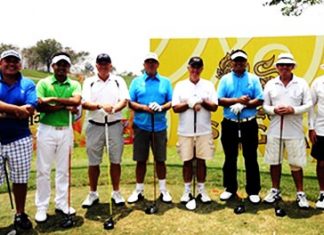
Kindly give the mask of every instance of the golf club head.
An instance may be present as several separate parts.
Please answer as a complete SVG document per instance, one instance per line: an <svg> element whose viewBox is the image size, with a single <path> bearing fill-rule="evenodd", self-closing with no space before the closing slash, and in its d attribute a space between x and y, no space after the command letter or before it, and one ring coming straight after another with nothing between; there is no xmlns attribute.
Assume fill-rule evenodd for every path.
<svg viewBox="0 0 324 235"><path fill-rule="evenodd" d="M104 223L104 229L106 230L110 230L114 229L114 222L112 217L108 218Z"/></svg>
<svg viewBox="0 0 324 235"><path fill-rule="evenodd" d="M18 234L16 229L13 229L6 234L7 235L14 235Z"/></svg>
<svg viewBox="0 0 324 235"><path fill-rule="evenodd" d="M149 206L145 209L145 213L148 214L153 214L157 213L158 210L155 204L154 204L150 206Z"/></svg>
<svg viewBox="0 0 324 235"><path fill-rule="evenodd" d="M245 212L245 206L243 205L239 205L234 209L234 213L237 214L241 214Z"/></svg>
<svg viewBox="0 0 324 235"><path fill-rule="evenodd" d="M188 210L195 210L196 208L196 200L197 199L193 198L191 200L186 203L186 205L185 205Z"/></svg>
<svg viewBox="0 0 324 235"><path fill-rule="evenodd" d="M275 215L278 217L282 217L286 216L286 214L285 210L279 207L275 207Z"/></svg>
<svg viewBox="0 0 324 235"><path fill-rule="evenodd" d="M74 222L72 218L72 216L67 216L62 222L60 225L62 228L70 228L74 226Z"/></svg>

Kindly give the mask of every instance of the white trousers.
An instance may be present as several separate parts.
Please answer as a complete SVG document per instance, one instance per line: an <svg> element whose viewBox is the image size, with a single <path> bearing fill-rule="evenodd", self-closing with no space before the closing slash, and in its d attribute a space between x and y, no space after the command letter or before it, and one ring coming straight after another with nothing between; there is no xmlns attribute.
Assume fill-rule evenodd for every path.
<svg viewBox="0 0 324 235"><path fill-rule="evenodd" d="M40 124L38 128L37 137L37 159L36 164L37 168L36 191L35 202L37 209L47 209L49 205L51 190L51 186L50 177L52 165L54 162L56 165L56 174L55 181L56 195L55 199L56 207L65 210L68 206L68 183L69 178L68 174L69 162L69 153L71 149L73 141L73 135L72 131L69 127L59 128L43 124Z"/></svg>

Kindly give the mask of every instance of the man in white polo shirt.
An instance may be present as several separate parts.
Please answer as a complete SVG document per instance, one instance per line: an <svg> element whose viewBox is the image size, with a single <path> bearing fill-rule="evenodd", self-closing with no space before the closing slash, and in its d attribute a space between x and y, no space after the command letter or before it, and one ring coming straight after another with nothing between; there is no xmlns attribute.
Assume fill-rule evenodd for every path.
<svg viewBox="0 0 324 235"><path fill-rule="evenodd" d="M281 168L283 153L279 153L279 149L286 150L291 171L297 189L296 201L299 208L309 208L309 204L303 191L303 172L302 168L306 165L306 150L303 127L302 123L303 119L303 113L307 112L312 107L312 102L310 90L306 81L296 76L292 72L296 65L293 55L289 53L284 53L279 55L277 62L275 63L279 76L267 82L264 91L264 109L267 114L271 115L271 119L267 134L267 141L265 153L265 162L270 165L270 171L272 182L272 188L268 194L264 199L265 202L272 203L280 199L280 184ZM280 142L284 146L280 149ZM279 140L282 135L282 141ZM282 158L279 160L279 155Z"/></svg>
<svg viewBox="0 0 324 235"><path fill-rule="evenodd" d="M89 162L88 173L90 188L90 192L82 204L82 208L89 208L95 203L99 201L99 196L97 190L97 185L100 172L100 163L102 162L103 150L105 146L105 118L108 113L109 158L110 156L110 175L112 183L113 191L111 196L113 201L116 205L123 205L125 201L120 192L119 187L121 172L121 166L120 166L124 143L123 142L123 126L121 122L122 117L121 110L126 106L129 99L129 95L126 83L122 78L111 73L112 69L111 57L107 54L103 53L97 56L96 63L98 74L85 80L82 95L83 100L82 105L84 109L89 110L88 117L88 122L86 132L86 145L88 158Z"/></svg>
<svg viewBox="0 0 324 235"><path fill-rule="evenodd" d="M189 61L188 65L189 77L188 79L178 82L175 87L172 99L172 106L175 113L179 113L178 140L177 146L178 152L183 162L183 176L185 188L184 193L180 200L182 203L186 203L192 198L191 191L191 184L193 176L193 171L196 171L197 183L198 194L197 197L202 203L210 203L211 200L206 191L204 185L207 172L205 161L213 158L214 152L214 144L211 126L211 112L216 112L218 102L216 92L214 86L211 82L200 77L200 75L203 70L203 60L199 57L192 57ZM196 169L193 169L193 160L197 161ZM194 144L196 144L196 156L194 156ZM193 142L196 137L196 143Z"/></svg>
<svg viewBox="0 0 324 235"><path fill-rule="evenodd" d="M312 149L311 154L317 161L316 170L320 191L318 200L315 206L319 209L324 209L324 76L320 76L314 80L311 86L311 91L312 99L314 106L310 109L309 114L309 138L312 143ZM324 64L320 66L324 69ZM317 106L317 109L314 107Z"/></svg>

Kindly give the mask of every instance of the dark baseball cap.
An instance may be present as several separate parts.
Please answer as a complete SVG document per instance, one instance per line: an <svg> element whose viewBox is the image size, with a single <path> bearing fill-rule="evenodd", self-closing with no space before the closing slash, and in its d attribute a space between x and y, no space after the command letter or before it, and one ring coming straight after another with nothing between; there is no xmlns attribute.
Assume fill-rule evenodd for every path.
<svg viewBox="0 0 324 235"><path fill-rule="evenodd" d="M109 55L105 53L102 53L98 55L96 59L96 63L100 63L105 62L110 64L111 63L111 59Z"/></svg>
<svg viewBox="0 0 324 235"><path fill-rule="evenodd" d="M195 57L190 58L188 65L190 65L190 66L195 68L199 68L203 67L203 60L199 57L195 56Z"/></svg>

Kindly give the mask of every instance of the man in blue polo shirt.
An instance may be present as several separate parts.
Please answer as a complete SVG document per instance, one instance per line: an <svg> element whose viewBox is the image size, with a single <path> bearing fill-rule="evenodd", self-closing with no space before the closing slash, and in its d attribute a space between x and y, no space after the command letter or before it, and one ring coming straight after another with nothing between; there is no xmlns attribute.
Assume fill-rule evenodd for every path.
<svg viewBox="0 0 324 235"><path fill-rule="evenodd" d="M21 66L21 55L17 52L13 50L7 50L2 53L0 59L0 65L1 69L0 74L0 153L0 185L4 180L4 161L8 161L10 172L10 178L13 184L13 191L15 199L16 211L14 222L15 226L22 229L31 229L32 225L25 211L25 204L27 192L27 184L29 177L31 165L32 149L32 137L29 128L29 117L33 115L37 103L37 99L35 85L33 81L22 76L20 72Z"/></svg>
<svg viewBox="0 0 324 235"><path fill-rule="evenodd" d="M246 191L249 196L248 198L252 203L257 204L261 201L259 195L260 187L260 177L259 168L257 160L258 134L258 125L256 119L257 109L263 102L263 97L262 88L258 77L246 71L247 61L247 55L245 51L241 50L236 50L231 53L232 71L222 77L218 86L218 91L219 105L224 106L224 118L222 122L221 140L225 155L225 160L223 168L223 184L226 190L220 195L220 199L225 201L235 195L238 188L237 177L237 168L238 146L241 142L243 151L246 173Z"/></svg>
<svg viewBox="0 0 324 235"><path fill-rule="evenodd" d="M144 66L145 72L140 76L134 79L130 86L130 99L131 97L130 107L135 111L133 128L134 132L133 159L137 161L136 168L136 188L128 199L128 203L134 203L143 198L144 196L144 179L146 171L146 163L148 159L149 151L149 146L153 145L157 176L159 180L159 185L161 194L160 197L163 202L170 203L172 199L166 188L166 168L165 163L166 159L167 129L166 111L171 108L172 92L172 88L169 79L158 74L157 70L159 65L157 54L149 53L144 60ZM154 135L152 135L152 113L154 118Z"/></svg>

